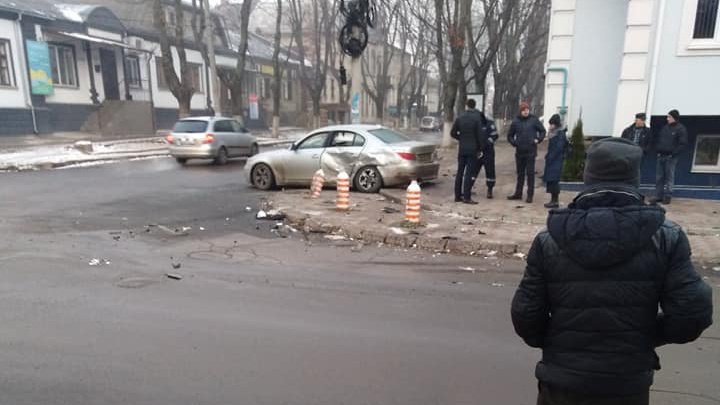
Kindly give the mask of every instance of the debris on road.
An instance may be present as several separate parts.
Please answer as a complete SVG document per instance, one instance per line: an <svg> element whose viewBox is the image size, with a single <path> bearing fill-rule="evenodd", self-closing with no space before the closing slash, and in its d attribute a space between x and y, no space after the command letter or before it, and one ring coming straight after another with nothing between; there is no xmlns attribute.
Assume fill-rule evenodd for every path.
<svg viewBox="0 0 720 405"><path fill-rule="evenodd" d="M268 220L273 220L277 221L280 220L284 220L286 217L283 213L277 210L268 210L270 211L259 210L256 216L257 219Z"/></svg>
<svg viewBox="0 0 720 405"><path fill-rule="evenodd" d="M89 261L88 265L91 266L95 266L110 265L111 263L111 261L107 259L101 259L93 258L93 259Z"/></svg>
<svg viewBox="0 0 720 405"><path fill-rule="evenodd" d="M524 253L516 253L512 255L515 257L523 260L527 257L526 256Z"/></svg>
<svg viewBox="0 0 720 405"><path fill-rule="evenodd" d="M492 284L491 282L491 286L496 287L504 287L504 284L502 283L497 282L493 282Z"/></svg>
<svg viewBox="0 0 720 405"><path fill-rule="evenodd" d="M462 266L458 268L461 270L471 272L474 274L476 271L476 269L472 267L462 267Z"/></svg>
<svg viewBox="0 0 720 405"><path fill-rule="evenodd" d="M205 231L205 228L203 227L199 227L200 232L201 231Z"/></svg>
<svg viewBox="0 0 720 405"><path fill-rule="evenodd" d="M329 240L336 241L343 241L348 239L343 235L325 235L324 238Z"/></svg>
<svg viewBox="0 0 720 405"><path fill-rule="evenodd" d="M385 213L389 214L400 213L400 210L395 208L386 206L381 210Z"/></svg>
<svg viewBox="0 0 720 405"><path fill-rule="evenodd" d="M245 209L246 212L251 212L252 210L252 208L250 206L246 206Z"/></svg>
<svg viewBox="0 0 720 405"><path fill-rule="evenodd" d="M456 285L463 285L463 282L457 281L452 281L451 284Z"/></svg>
<svg viewBox="0 0 720 405"><path fill-rule="evenodd" d="M173 273L166 273L166 277L170 279L177 280L182 280L183 278L181 275Z"/></svg>
<svg viewBox="0 0 720 405"><path fill-rule="evenodd" d="M404 235L408 234L408 232L402 229L395 227L391 227L390 229L394 234L399 235Z"/></svg>
<svg viewBox="0 0 720 405"><path fill-rule="evenodd" d="M715 272L720 272L720 266L716 267L713 267L712 271L713 270Z"/></svg>

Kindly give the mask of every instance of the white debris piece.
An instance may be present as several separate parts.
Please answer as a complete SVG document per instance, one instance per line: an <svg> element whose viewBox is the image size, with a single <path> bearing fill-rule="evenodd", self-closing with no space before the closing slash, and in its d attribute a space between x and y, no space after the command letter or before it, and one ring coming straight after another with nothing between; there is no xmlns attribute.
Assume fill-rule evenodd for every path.
<svg viewBox="0 0 720 405"><path fill-rule="evenodd" d="M101 263L99 259L93 258L95 259L90 260L90 262L88 264L91 266L99 266Z"/></svg>
<svg viewBox="0 0 720 405"><path fill-rule="evenodd" d="M346 237L342 235L325 235L324 238L330 240L337 241L342 240L346 240Z"/></svg>
<svg viewBox="0 0 720 405"><path fill-rule="evenodd" d="M720 266L716 267L713 267L713 271L718 272L720 272Z"/></svg>
<svg viewBox="0 0 720 405"><path fill-rule="evenodd" d="M475 273L476 269L472 267L459 267L460 270L467 271L474 273Z"/></svg>
<svg viewBox="0 0 720 405"><path fill-rule="evenodd" d="M246 212L251 212L252 210L252 208L250 206L246 206L245 209Z"/></svg>
<svg viewBox="0 0 720 405"><path fill-rule="evenodd" d="M199 227L200 232L201 231L205 231L205 228L203 227Z"/></svg>
<svg viewBox="0 0 720 405"><path fill-rule="evenodd" d="M265 219L267 217L267 213L265 211L261 210L256 214L256 218L259 219Z"/></svg>
<svg viewBox="0 0 720 405"><path fill-rule="evenodd" d="M517 258L524 259L526 258L526 255L523 253L515 253L513 256Z"/></svg>
<svg viewBox="0 0 720 405"><path fill-rule="evenodd" d="M402 229L394 227L391 227L390 229L394 234L399 235L404 235L408 233L408 232Z"/></svg>
<svg viewBox="0 0 720 405"><path fill-rule="evenodd" d="M490 284L492 285L490 286L497 287L503 287L504 285L503 283L495 282L494 282Z"/></svg>

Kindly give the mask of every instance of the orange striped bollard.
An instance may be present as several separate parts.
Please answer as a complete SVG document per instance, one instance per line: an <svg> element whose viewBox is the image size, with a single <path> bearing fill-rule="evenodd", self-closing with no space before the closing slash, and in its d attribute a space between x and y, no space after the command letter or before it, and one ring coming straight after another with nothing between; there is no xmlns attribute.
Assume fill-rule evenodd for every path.
<svg viewBox="0 0 720 405"><path fill-rule="evenodd" d="M324 173L322 169L320 169L314 174L311 187L311 198L315 199L319 198L325 181L325 177Z"/></svg>
<svg viewBox="0 0 720 405"><path fill-rule="evenodd" d="M338 175L337 180L337 195L336 206L337 210L341 211L345 211L349 210L349 202L350 182L349 175L345 171L341 171Z"/></svg>
<svg viewBox="0 0 720 405"><path fill-rule="evenodd" d="M420 224L421 194L421 189L417 181L413 180L407 189L406 200L406 206L405 219L408 223L415 224Z"/></svg>

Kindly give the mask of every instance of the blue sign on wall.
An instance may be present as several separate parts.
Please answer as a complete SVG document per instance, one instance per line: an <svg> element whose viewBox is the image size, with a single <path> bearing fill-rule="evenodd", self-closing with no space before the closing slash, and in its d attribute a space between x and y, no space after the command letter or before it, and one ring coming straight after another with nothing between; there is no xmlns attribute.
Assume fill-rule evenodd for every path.
<svg viewBox="0 0 720 405"><path fill-rule="evenodd" d="M49 54L49 49L47 43L29 40L26 41L28 63L30 71L32 95L53 95L53 89L52 73Z"/></svg>

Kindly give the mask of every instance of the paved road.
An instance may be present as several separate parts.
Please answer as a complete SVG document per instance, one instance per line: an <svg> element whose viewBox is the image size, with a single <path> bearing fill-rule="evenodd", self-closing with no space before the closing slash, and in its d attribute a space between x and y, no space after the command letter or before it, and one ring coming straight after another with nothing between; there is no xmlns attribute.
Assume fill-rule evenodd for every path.
<svg viewBox="0 0 720 405"><path fill-rule="evenodd" d="M521 272L520 264L364 247L358 250L354 243L306 239L296 233L286 240L269 231L272 223L255 221L253 211L262 204L263 195L246 188L241 161L222 168L195 164L182 169L170 159L157 159L87 168L1 175L0 267L0 404L296 404L531 404L534 398L533 365L539 354L527 348L513 334L507 307ZM664 369L657 377L657 390L694 394L654 392L653 404L717 404L720 397L720 334L716 328L695 345L663 349ZM192 228L185 237L149 225ZM167 271L182 275L180 282L164 277ZM99 259L100 266L89 266L91 259Z"/></svg>

